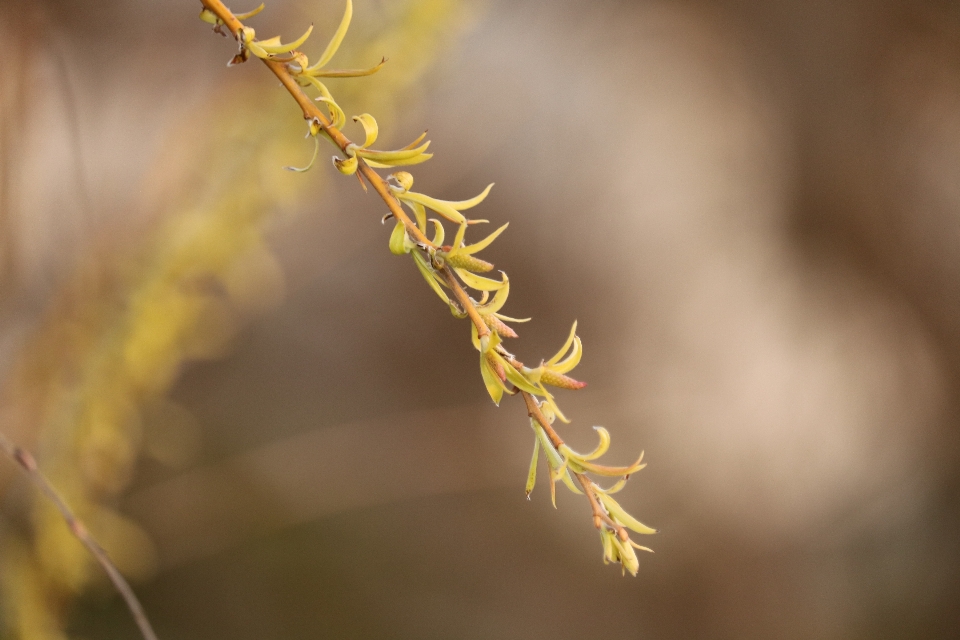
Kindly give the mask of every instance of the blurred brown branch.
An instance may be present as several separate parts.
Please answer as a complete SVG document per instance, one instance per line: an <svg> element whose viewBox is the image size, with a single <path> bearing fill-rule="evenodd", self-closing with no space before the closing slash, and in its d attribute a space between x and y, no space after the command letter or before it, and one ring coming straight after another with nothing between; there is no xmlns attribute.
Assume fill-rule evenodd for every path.
<svg viewBox="0 0 960 640"><path fill-rule="evenodd" d="M78 518L51 484L40 471L36 461L32 454L11 442L4 434L0 432L0 450L21 468L21 469L60 513L69 530L88 551L102 568L124 601L145 640L158 640L156 635L141 604L129 584L110 559L106 552L91 534L82 521Z"/></svg>

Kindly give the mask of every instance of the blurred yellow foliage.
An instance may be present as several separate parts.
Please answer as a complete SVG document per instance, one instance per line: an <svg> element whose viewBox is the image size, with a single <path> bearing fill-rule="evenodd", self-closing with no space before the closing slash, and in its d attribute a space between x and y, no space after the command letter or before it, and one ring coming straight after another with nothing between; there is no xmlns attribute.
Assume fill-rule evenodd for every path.
<svg viewBox="0 0 960 640"><path fill-rule="evenodd" d="M166 464L184 464L197 446L196 424L189 412L164 398L183 366L191 360L215 358L225 354L245 317L276 305L282 296L283 273L265 238L266 225L278 211L310 197L317 202L323 171L301 176L279 170L303 154L302 124L290 116L288 101L279 95L264 98L232 79L229 86L211 86L205 103L188 113L169 133L143 188L145 209L155 212L153 228L121 247L105 244L75 270L24 349L4 391L4 402L35 434L41 468L125 574L134 579L147 579L158 565L148 536L133 522L110 509L129 482L142 452ZM37 496L32 498L30 535L5 535L0 555L4 619L12 635L23 640L52 640L61 637L72 597L102 577L55 510ZM409 0L388 3L394 20L376 19L388 28L365 45L377 60L384 53L403 63L376 83L357 83L342 93L345 100L384 110L420 77L442 48L463 29L466 16L458 0ZM171 433L155 433L157 424Z"/></svg>

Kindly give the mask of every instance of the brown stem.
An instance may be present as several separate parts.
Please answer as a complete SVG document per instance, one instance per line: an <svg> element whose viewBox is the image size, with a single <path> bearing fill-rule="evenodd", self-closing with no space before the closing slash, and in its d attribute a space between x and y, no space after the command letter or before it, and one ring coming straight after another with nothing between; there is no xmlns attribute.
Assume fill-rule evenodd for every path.
<svg viewBox="0 0 960 640"><path fill-rule="evenodd" d="M344 152L352 142L338 129L332 125L328 117L304 91L287 68L285 60L262 59L263 63L270 69L299 105L305 119L318 121L321 127L335 144ZM358 158L358 170L380 196L397 219L403 222L411 236L418 242L427 246L434 246L404 211L400 203L391 193L385 180L364 162L363 158ZM203 6L216 15L224 24L238 41L242 24L224 4L221 0L201 0Z"/></svg>
<svg viewBox="0 0 960 640"><path fill-rule="evenodd" d="M440 271L444 277L458 301L461 305L477 329L478 337L488 336L490 332L469 296L460 284L456 279L451 269L445 265Z"/></svg>
<svg viewBox="0 0 960 640"><path fill-rule="evenodd" d="M586 495L591 506L595 526L599 529L605 524L613 529L622 537L621 530L625 529L612 520L600 503L595 494L595 485L586 475L570 470L577 480ZM554 447L558 449L565 443L553 428L549 421L543 414L536 399L529 393L520 391L526 405L529 417L537 421L544 430Z"/></svg>
<svg viewBox="0 0 960 640"><path fill-rule="evenodd" d="M39 470L35 459L29 452L13 444L4 434L0 433L0 450L19 466L23 471L60 513L70 531L86 548L103 569L115 588L119 592L145 640L158 640L141 604L129 584L110 559L106 552L92 536L84 524L72 511L46 478Z"/></svg>
<svg viewBox="0 0 960 640"><path fill-rule="evenodd" d="M329 119L316 104L303 90L289 71L284 60L263 59L264 64L272 71L300 106L305 119L315 119L338 147L345 152L351 141L332 125ZM393 215L405 225L410 235L423 245L433 247L431 243L404 211L400 203L393 195L384 179L359 158L358 170L385 202ZM475 326L479 337L489 335L490 331L482 319L474 304L449 267L445 265L438 270ZM595 524L599 529L604 523L620 533L624 528L612 521L600 504L595 494L593 482L583 474L571 472L575 476L589 500L593 511ZM203 6L215 14L238 40L243 25L220 0L201 0ZM521 391L528 409L528 414L542 426L555 447L562 445L563 441L543 415L535 399L529 393ZM523 365L510 357L509 364L519 370Z"/></svg>

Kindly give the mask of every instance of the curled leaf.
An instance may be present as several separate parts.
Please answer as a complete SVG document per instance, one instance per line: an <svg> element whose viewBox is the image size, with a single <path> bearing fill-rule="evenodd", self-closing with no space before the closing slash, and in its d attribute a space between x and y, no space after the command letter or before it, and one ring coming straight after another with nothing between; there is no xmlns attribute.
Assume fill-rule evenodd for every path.
<svg viewBox="0 0 960 640"><path fill-rule="evenodd" d="M378 136L378 124L373 116L367 113L352 117L354 121L360 123L364 130L365 134L365 141L361 148L368 147L375 142Z"/></svg>
<svg viewBox="0 0 960 640"><path fill-rule="evenodd" d="M588 454L580 454L574 451L565 445L561 448L561 452L580 461L587 461L596 459L602 456L608 450L610 443L610 436L608 431L602 427L595 426L593 429L597 431L600 441L596 449Z"/></svg>
<svg viewBox="0 0 960 640"><path fill-rule="evenodd" d="M408 191L414 185L414 178L409 172L403 171L398 171L388 176L388 179L392 179L403 191Z"/></svg>
<svg viewBox="0 0 960 640"><path fill-rule="evenodd" d="M248 12L237 14L234 16L239 20L245 20L250 18L260 13L265 8L265 4L261 3L258 7Z"/></svg>
<svg viewBox="0 0 960 640"><path fill-rule="evenodd" d="M258 43L262 49L271 55L276 55L290 52L300 47L309 37L313 29L312 23L301 37L294 41L285 45L280 44L279 36Z"/></svg>
<svg viewBox="0 0 960 640"><path fill-rule="evenodd" d="M333 156L333 164L339 172L345 175L353 175L358 170L358 161L357 157L353 156L343 159L342 159L337 156Z"/></svg>
<svg viewBox="0 0 960 640"><path fill-rule="evenodd" d="M304 172L310 169L313 165L318 155L319 149L319 139L314 135L314 150L311 158L308 164L304 167L300 168L289 166L283 168L290 171L299 172ZM340 169L339 165L337 168Z"/></svg>
<svg viewBox="0 0 960 640"><path fill-rule="evenodd" d="M430 222L433 223L435 230L434 238L432 239L432 243L437 246L442 245L444 238L445 231L443 226L438 220L430 218ZM419 224L419 218L418 221Z"/></svg>

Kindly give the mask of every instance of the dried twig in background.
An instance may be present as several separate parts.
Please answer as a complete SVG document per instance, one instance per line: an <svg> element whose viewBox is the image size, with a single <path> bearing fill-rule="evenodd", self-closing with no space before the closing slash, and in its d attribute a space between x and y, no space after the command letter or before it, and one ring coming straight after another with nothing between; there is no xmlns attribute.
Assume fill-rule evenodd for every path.
<svg viewBox="0 0 960 640"><path fill-rule="evenodd" d="M10 441L4 434L0 432L0 450L16 463L60 513L70 531L90 553L105 572L116 589L123 598L145 640L158 640L143 608L130 585L118 570L105 551L93 537L85 525L74 513L40 471L33 455Z"/></svg>

